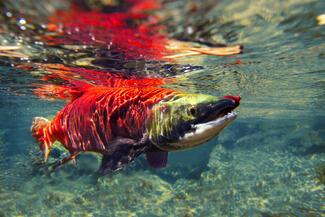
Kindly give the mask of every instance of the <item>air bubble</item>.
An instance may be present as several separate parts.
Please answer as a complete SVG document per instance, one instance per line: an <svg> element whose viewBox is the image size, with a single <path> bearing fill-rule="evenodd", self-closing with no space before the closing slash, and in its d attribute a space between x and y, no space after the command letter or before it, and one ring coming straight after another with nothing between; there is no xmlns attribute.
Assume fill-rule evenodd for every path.
<svg viewBox="0 0 325 217"><path fill-rule="evenodd" d="M34 44L39 45L43 45L44 43L40 41L35 41Z"/></svg>
<svg viewBox="0 0 325 217"><path fill-rule="evenodd" d="M27 23L25 19L24 18L20 18L18 21L20 25L25 25Z"/></svg>
<svg viewBox="0 0 325 217"><path fill-rule="evenodd" d="M12 13L8 11L7 13L6 11L6 16L8 17L12 17Z"/></svg>

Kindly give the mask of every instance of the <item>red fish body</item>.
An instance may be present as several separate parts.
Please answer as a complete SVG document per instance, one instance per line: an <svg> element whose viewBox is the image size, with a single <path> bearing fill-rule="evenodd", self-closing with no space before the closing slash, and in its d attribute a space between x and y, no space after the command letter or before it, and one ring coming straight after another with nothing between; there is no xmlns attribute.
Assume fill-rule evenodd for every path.
<svg viewBox="0 0 325 217"><path fill-rule="evenodd" d="M148 116L148 111L153 105L167 96L176 92L172 90L159 88L120 88L94 87L85 92L82 96L70 103L63 109L58 114L47 129L50 137L54 138L62 143L70 153L82 151L92 151L104 154L110 150L109 143L115 138L122 137L136 140L140 140L145 132L145 123Z"/></svg>
<svg viewBox="0 0 325 217"><path fill-rule="evenodd" d="M40 143L40 148L44 151L46 161L53 143L56 140L62 143L65 148L70 153L69 157L59 162L58 166L76 158L80 152L94 152L102 154L105 156L110 156L110 160L115 162L109 163L109 170L114 171L119 168L114 159L114 155L118 157L116 160L124 164L128 163L134 159L135 157L148 150L155 149L152 144L148 141L146 136L147 130L147 121L150 115L150 110L152 106L163 99L176 93L176 91L168 89L152 87L139 88L135 87L124 87L116 88L100 86L98 87L90 87L81 93L73 92L78 96L63 108L51 122L45 121L45 119L37 118L34 122L32 128L33 135ZM126 160L121 160L119 155L115 154L121 149L125 149L124 153Z"/></svg>
<svg viewBox="0 0 325 217"><path fill-rule="evenodd" d="M210 139L231 122L237 116L231 111L239 105L240 97L226 96L220 99L213 96L198 94L189 94L173 90L155 87L128 87L114 88L98 86L90 88L81 93L63 108L51 122L43 118L35 118L32 127L32 134L39 142L45 156L47 160L53 142L57 140L61 142L70 155L57 163L56 167L76 158L80 152L95 152L103 155L102 164L99 171L104 174L118 170L132 161L138 156L145 153L150 166L157 168L166 166L168 151L184 149L199 145Z"/></svg>

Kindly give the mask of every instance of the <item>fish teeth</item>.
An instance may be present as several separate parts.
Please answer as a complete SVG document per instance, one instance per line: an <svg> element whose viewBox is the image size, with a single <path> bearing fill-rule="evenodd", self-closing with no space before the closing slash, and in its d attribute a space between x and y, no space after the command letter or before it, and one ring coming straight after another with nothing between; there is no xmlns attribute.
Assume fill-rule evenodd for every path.
<svg viewBox="0 0 325 217"><path fill-rule="evenodd" d="M237 115L237 113L233 111L230 112L229 111L227 115L225 115L225 118L230 118Z"/></svg>

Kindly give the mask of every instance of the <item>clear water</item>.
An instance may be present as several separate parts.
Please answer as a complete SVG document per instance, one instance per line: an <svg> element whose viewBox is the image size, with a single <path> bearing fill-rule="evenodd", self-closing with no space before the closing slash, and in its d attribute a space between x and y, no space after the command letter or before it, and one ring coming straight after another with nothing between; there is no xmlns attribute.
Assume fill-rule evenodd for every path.
<svg viewBox="0 0 325 217"><path fill-rule="evenodd" d="M144 159L140 158L128 168L113 175L98 178L94 175L99 161L95 155L82 155L78 167L68 164L49 176L41 160L41 155L29 132L31 121L34 116L52 117L65 103L60 101L42 101L32 94L32 83L39 82L32 72L13 67L19 63L44 61L55 62L60 56L69 55L66 64L78 64L77 52L70 49L50 48L35 42L40 31L20 30L17 19L11 19L7 12L18 11L15 16L33 16L33 25L42 25L42 17L54 8L67 6L65 1L46 1L37 4L33 1L1 1L0 45L20 45L24 48L19 52L34 57L27 60L1 55L0 60L0 216L325 216L325 210L325 26L316 21L318 16L325 13L324 1L252 1L207 1L196 3L189 1L167 1L159 12L168 18L165 22L171 37L195 41L200 40L211 43L244 44L244 54L228 57L212 57L206 56L186 58L177 64L142 62L132 62L137 66L126 72L167 75L172 73L185 74L189 79L173 85L174 88L216 95L240 94L242 98L238 119L216 138L204 145L189 151L171 153L168 167L158 171L148 168ZM199 9L191 13L185 12L194 7ZM92 56L90 50L86 56Z"/></svg>

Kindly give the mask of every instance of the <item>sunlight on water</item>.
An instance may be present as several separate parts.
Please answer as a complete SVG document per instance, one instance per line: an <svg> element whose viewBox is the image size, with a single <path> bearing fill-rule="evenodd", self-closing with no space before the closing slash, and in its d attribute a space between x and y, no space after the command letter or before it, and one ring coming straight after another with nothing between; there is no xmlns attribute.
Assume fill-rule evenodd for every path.
<svg viewBox="0 0 325 217"><path fill-rule="evenodd" d="M56 34L47 30L47 17L59 9L68 9L67 1L22 1L1 1L0 33L0 216L322 216L325 212L325 126L325 34L321 16L325 13L325 4L321 1L217 1L163 1L163 6L156 13L163 18L164 30L168 32L168 37L180 40L197 42L208 46L220 44L244 45L244 53L223 57L201 55L187 56L167 63L162 57L148 51L138 54L150 56L151 60L121 56L122 51L114 52L94 40L94 47L76 44L62 45L53 43ZM33 116L53 118L64 105L64 101L47 101L39 99L33 92L38 85L49 82L43 79L50 71L35 64L59 63L68 67L89 67L128 76L176 77L178 82L166 85L175 89L218 96L239 94L242 98L237 119L216 138L201 146L192 150L171 153L167 168L159 170L150 169L142 156L128 167L112 175L97 178L96 171L100 162L99 156L92 154L81 154L77 168L69 163L50 175L39 149L30 134L30 127ZM57 146L51 153L49 161L53 162L66 154ZM56 76L50 81L55 84L60 82ZM100 7L107 1L96 1Z"/></svg>

